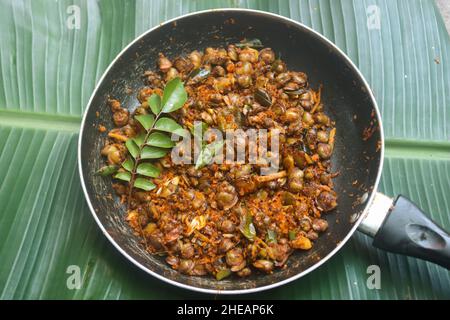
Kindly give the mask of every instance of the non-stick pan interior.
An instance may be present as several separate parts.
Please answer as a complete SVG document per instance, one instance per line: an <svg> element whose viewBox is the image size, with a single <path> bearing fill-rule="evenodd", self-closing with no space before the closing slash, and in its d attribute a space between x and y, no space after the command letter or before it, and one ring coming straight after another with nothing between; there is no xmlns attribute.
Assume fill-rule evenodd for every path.
<svg viewBox="0 0 450 320"><path fill-rule="evenodd" d="M81 151L81 164L84 183L95 214L107 232L121 249L145 268L172 281L199 288L217 290L240 290L267 286L293 277L312 267L336 248L352 230L357 217L365 208L366 200L373 190L380 164L380 133L373 102L365 85L359 74L337 50L315 33L291 21L272 15L250 11L210 11L184 17L155 29L142 37L125 51L114 63L102 80L89 105L82 134ZM337 138L333 160L333 168L341 174L334 180L339 197L339 208L325 216L329 223L329 232L318 239L312 250L295 254L290 258L286 268L267 275L255 273L249 278L232 278L219 282L209 277L190 277L182 275L167 266L163 257L153 256L146 252L124 220L125 207L118 202L111 187L111 180L93 175L95 171L104 164L99 154L105 140L105 134L100 134L96 125L100 123L112 129L111 115L107 102L108 96L118 99L130 110L134 110L139 104L136 97L139 88L144 85L142 75L145 70L155 70L158 52L162 52L171 58L210 46L225 46L239 41L244 38L259 38L265 46L270 47L287 63L289 69L306 72L313 87L323 86L322 98L327 113L336 122ZM373 132L370 138L363 139L364 131L367 137ZM114 201L107 195L113 195Z"/></svg>

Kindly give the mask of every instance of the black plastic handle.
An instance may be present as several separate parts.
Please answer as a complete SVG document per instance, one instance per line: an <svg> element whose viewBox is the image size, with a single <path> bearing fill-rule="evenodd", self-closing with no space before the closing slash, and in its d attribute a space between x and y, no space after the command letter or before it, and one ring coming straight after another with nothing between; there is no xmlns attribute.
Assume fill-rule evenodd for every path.
<svg viewBox="0 0 450 320"><path fill-rule="evenodd" d="M398 253L423 259L440 265L450 270L450 235L430 219L412 202L404 196L400 196L395 200L393 208L387 216L378 232L375 234L373 245L378 248L391 252Z"/></svg>

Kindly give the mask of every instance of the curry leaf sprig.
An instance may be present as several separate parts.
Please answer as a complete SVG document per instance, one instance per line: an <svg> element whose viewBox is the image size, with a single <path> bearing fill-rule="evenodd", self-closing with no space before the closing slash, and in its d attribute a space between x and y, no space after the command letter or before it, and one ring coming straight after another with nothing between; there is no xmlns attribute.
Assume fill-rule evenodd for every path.
<svg viewBox="0 0 450 320"><path fill-rule="evenodd" d="M164 157L175 145L168 134L174 134L185 137L189 135L188 131L167 115L181 108L187 100L187 95L183 83L180 78L175 78L166 84L162 97L156 94L152 94L147 101L151 111L149 114L136 115L134 118L142 125L145 131L134 137L127 140L125 144L128 151L127 159L121 165L122 170L116 172L111 168L104 168L100 175L107 175L115 173L113 177L123 181L129 182L129 199L130 201L132 189L136 188L148 191L153 190L156 186L151 179L160 176L160 169L149 161Z"/></svg>
<svg viewBox="0 0 450 320"><path fill-rule="evenodd" d="M129 175L126 177L130 185L130 193L128 199L131 199L131 192L133 187L149 191L156 187L154 183L148 178L154 178L159 176L160 170L155 166L149 162L144 162L144 160L158 159L164 157L175 144L166 133L173 133L182 136L186 136L187 132L177 123L171 118L163 116L181 108L187 100L187 94L180 78L176 78L168 82L164 90L162 98L158 94L153 94L148 98L148 103L153 114L138 115L134 118L144 127L145 132L133 139L127 140L126 146L131 156L125 161L123 166ZM115 177L121 179L116 175Z"/></svg>

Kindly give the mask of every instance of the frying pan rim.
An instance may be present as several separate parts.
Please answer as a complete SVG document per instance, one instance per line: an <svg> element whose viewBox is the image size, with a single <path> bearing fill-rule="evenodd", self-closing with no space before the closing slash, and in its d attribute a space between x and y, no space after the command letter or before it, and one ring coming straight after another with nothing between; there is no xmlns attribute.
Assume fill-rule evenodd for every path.
<svg viewBox="0 0 450 320"><path fill-rule="evenodd" d="M385 142L382 120L377 102L369 85L362 73L347 55L331 41L321 34L313 29L295 20L273 13L259 10L239 8L218 8L198 11L179 16L166 21L146 31L137 37L125 47L120 52L111 62L98 81L94 90L90 97L83 115L78 142L78 165L80 180L84 195L89 208L94 219L102 232L119 252L140 269L158 279L175 286L185 289L203 293L228 295L239 294L248 294L267 290L281 286L300 278L315 270L336 254L347 242L352 236L366 215L376 193L379 183L384 162ZM175 21L188 17L213 12L234 12L248 12L278 19L296 25L313 34L330 47L343 59L344 59L353 70L360 78L371 100L374 107L379 128L381 146L380 151L380 160L375 182L366 201L364 209L355 223L345 237L341 240L337 246L324 257L305 270L286 279L264 286L246 289L228 290L202 288L182 283L165 277L155 272L144 266L133 258L123 249L119 245L106 230L97 215L93 207L84 179L81 153L83 137L87 115L99 88L109 71L127 50L136 44L149 33Z"/></svg>

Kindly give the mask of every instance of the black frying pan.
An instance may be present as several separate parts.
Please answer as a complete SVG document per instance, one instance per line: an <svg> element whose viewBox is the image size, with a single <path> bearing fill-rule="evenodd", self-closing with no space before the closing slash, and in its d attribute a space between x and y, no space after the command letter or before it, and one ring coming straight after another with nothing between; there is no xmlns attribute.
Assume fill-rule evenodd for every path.
<svg viewBox="0 0 450 320"><path fill-rule="evenodd" d="M375 100L367 83L355 66L337 47L318 33L299 23L277 15L257 11L237 9L224 9L194 13L167 22L145 33L125 48L111 64L101 79L90 100L83 119L79 142L79 168L83 187L87 201L95 219L106 236L120 252L136 265L153 276L183 288L212 293L247 293L275 287L301 277L315 269L339 250L358 228L374 237L374 245L387 250L419 257L450 268L450 239L448 234L423 215L421 211L403 196L393 200L376 192L383 164L384 140L380 114ZM336 122L337 138L332 162L334 169L340 171L340 175L334 180L339 199L338 209L326 216L329 223L329 233L320 236L311 251L297 252L290 257L286 268L269 275L255 274L248 278L232 278L218 282L214 278L185 276L170 268L162 258L150 255L139 243L138 239L124 220L125 207L118 202L108 199L105 195L114 194L109 180L93 175L102 164L100 151L104 142L104 136L98 132L96 124L101 123L112 129L111 115L107 103L108 95L118 99L131 111L139 105L136 96L137 90L143 86L142 75L145 70L155 69L158 53L162 52L171 58L207 47L223 46L238 42L244 38L259 38L266 47L271 47L287 64L289 69L306 72L313 87L323 86L323 97L325 110ZM369 131L374 133L367 139L363 139L364 133Z"/></svg>

